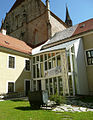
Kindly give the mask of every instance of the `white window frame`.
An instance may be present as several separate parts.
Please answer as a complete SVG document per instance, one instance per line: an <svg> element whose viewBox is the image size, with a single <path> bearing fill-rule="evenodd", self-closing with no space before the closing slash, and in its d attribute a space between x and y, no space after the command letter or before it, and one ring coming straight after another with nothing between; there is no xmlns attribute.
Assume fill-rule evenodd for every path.
<svg viewBox="0 0 93 120"><path fill-rule="evenodd" d="M8 93L8 83L11 82L9 83L14 83L14 93L15 91L15 82L14 81L7 81L6 88L6 93Z"/></svg>
<svg viewBox="0 0 93 120"><path fill-rule="evenodd" d="M8 55L7 68L10 69L16 69L16 56L9 54ZM14 66L14 68L9 68L9 57L14 57L15 61Z"/></svg>
<svg viewBox="0 0 93 120"><path fill-rule="evenodd" d="M29 72L31 71L31 60L29 58L25 58L24 61L24 71ZM29 60L30 62L30 70L26 70L26 60Z"/></svg>
<svg viewBox="0 0 93 120"><path fill-rule="evenodd" d="M88 65L86 52L92 50L93 50L93 48L89 48L91 49L86 49L85 52L85 58L86 66L89 67L87 66L92 66L93 67L92 63L91 65Z"/></svg>

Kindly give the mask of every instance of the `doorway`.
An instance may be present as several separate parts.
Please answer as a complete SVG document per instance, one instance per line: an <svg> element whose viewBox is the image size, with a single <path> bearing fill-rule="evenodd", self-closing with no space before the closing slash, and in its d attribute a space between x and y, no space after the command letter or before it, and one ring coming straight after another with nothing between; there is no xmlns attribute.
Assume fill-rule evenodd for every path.
<svg viewBox="0 0 93 120"><path fill-rule="evenodd" d="M42 90L41 87L41 80L37 80L37 89L38 91Z"/></svg>
<svg viewBox="0 0 93 120"><path fill-rule="evenodd" d="M30 91L30 80L26 80L25 83L25 95L28 96L28 92Z"/></svg>

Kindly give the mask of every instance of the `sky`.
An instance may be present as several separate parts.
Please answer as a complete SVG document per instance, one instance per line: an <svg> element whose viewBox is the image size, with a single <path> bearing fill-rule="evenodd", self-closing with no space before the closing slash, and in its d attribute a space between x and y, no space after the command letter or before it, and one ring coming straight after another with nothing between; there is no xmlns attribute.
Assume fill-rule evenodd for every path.
<svg viewBox="0 0 93 120"><path fill-rule="evenodd" d="M73 22L73 26L74 25L89 19L92 18L93 18L93 0L50 0L50 10L60 18L64 21L65 21L66 13L66 4L67 4L70 16ZM1 0L0 5L0 27L1 25L2 18L4 19L6 14L10 9L16 0ZM45 3L46 0L41 0Z"/></svg>

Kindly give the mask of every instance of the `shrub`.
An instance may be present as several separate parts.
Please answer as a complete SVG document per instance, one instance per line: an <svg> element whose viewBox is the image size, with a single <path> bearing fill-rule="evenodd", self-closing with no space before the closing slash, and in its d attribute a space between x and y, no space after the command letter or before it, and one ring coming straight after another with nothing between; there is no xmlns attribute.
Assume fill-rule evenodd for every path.
<svg viewBox="0 0 93 120"><path fill-rule="evenodd" d="M57 105L63 104L66 103L66 99L65 96L60 96L62 95L54 94L56 95L51 95L49 99L52 101L55 101Z"/></svg>

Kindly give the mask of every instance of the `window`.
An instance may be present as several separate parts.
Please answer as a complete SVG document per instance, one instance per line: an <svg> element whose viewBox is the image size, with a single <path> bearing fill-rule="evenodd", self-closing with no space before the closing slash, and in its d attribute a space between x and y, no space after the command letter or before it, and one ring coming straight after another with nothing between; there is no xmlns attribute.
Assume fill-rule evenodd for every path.
<svg viewBox="0 0 93 120"><path fill-rule="evenodd" d="M93 65L93 50L88 50L90 51L86 51L87 61L88 66L89 65Z"/></svg>
<svg viewBox="0 0 93 120"><path fill-rule="evenodd" d="M36 81L33 81L33 90L36 91Z"/></svg>
<svg viewBox="0 0 93 120"><path fill-rule="evenodd" d="M63 95L63 88L62 79L59 75L58 80L59 93L61 95Z"/></svg>
<svg viewBox="0 0 93 120"><path fill-rule="evenodd" d="M34 64L33 66L33 78L37 77L36 76L36 69Z"/></svg>
<svg viewBox="0 0 93 120"><path fill-rule="evenodd" d="M61 66L61 56L59 54L57 57L57 66Z"/></svg>
<svg viewBox="0 0 93 120"><path fill-rule="evenodd" d="M8 93L14 92L14 82L8 82Z"/></svg>
<svg viewBox="0 0 93 120"><path fill-rule="evenodd" d="M47 80L46 78L45 83L46 90L48 90L48 86L49 88L48 83L48 78Z"/></svg>
<svg viewBox="0 0 93 120"><path fill-rule="evenodd" d="M25 70L30 71L30 60L25 60Z"/></svg>
<svg viewBox="0 0 93 120"><path fill-rule="evenodd" d="M15 57L11 56L9 56L9 66L7 67L11 68L15 68Z"/></svg>

